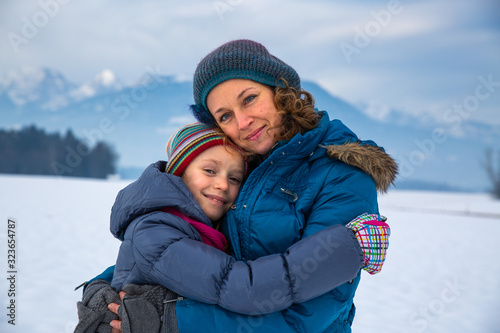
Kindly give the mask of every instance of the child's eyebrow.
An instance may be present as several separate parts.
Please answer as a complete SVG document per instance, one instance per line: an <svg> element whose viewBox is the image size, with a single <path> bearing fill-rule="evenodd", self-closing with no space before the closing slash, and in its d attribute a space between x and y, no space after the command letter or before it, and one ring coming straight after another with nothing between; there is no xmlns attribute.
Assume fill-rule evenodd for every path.
<svg viewBox="0 0 500 333"><path fill-rule="evenodd" d="M232 174L243 175L244 175L244 170L236 170L238 171L233 171Z"/></svg>
<svg viewBox="0 0 500 333"><path fill-rule="evenodd" d="M223 162L221 160L209 157L207 157L202 159L202 162L209 163L211 162L216 164L219 165ZM244 174L244 168L241 168L241 169L233 171L235 173L239 173Z"/></svg>
<svg viewBox="0 0 500 333"><path fill-rule="evenodd" d="M216 159L211 157L205 157L207 158L203 158L202 161L203 162L212 162L217 164L221 164L221 160Z"/></svg>

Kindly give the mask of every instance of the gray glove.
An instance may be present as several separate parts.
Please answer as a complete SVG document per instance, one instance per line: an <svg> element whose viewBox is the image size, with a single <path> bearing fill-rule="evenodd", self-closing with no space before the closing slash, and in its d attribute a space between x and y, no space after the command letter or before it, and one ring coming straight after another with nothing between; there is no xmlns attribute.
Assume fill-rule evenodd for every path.
<svg viewBox="0 0 500 333"><path fill-rule="evenodd" d="M119 319L117 315L111 312L107 307L109 303L116 303L121 304L119 294L110 286L109 282L102 280L96 280L87 285L81 302L77 302L77 308L79 321L74 331L76 333L92 333L96 332L101 333L107 333L111 332L111 328L110 323L112 320Z"/></svg>
<svg viewBox="0 0 500 333"><path fill-rule="evenodd" d="M125 285L124 290L126 294L118 311L118 313L122 320L121 327L124 333L142 333L140 332L150 333L165 332L178 332L177 321L175 310L175 306L177 299L177 294L161 286L155 285Z"/></svg>

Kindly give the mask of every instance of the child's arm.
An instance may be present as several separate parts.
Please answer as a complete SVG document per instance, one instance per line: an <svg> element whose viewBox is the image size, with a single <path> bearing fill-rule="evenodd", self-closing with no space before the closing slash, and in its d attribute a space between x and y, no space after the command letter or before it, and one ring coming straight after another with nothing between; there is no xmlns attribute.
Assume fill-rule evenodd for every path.
<svg viewBox="0 0 500 333"><path fill-rule="evenodd" d="M294 303L301 303L319 296L356 277L363 264L364 257L354 233L349 229L341 225L335 225L313 234L291 246L285 253L270 255L246 262L237 261L232 257L201 242L190 238L174 225L188 226L186 222L168 223L149 220L144 220L136 226L132 239L134 256L139 270L148 284L159 284L185 297L211 304L215 304L234 312L253 315L269 313L286 309ZM157 213L150 217L158 218Z"/></svg>

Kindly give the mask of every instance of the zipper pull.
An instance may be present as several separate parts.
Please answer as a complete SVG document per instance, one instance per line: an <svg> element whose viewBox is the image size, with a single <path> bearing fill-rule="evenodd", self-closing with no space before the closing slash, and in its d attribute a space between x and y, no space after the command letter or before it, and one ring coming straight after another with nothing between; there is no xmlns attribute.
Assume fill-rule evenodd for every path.
<svg viewBox="0 0 500 333"><path fill-rule="evenodd" d="M298 199L298 194L286 189L282 188L280 188L281 191L288 195L289 195L293 197L293 202L297 201Z"/></svg>
<svg viewBox="0 0 500 333"><path fill-rule="evenodd" d="M84 282L76 287L75 287L74 291L75 291L86 285L88 281L86 281Z"/></svg>
<svg viewBox="0 0 500 333"><path fill-rule="evenodd" d="M167 304L165 303L177 302L185 299L183 298L185 297L178 296L176 299L167 300L163 301L163 303Z"/></svg>

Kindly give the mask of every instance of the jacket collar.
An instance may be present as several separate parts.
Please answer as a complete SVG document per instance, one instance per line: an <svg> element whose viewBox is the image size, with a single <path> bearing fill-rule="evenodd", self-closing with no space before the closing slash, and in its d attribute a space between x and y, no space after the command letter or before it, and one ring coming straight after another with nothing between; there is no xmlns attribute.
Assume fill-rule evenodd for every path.
<svg viewBox="0 0 500 333"><path fill-rule="evenodd" d="M360 169L372 177L379 192L386 192L392 183L393 185L398 172L398 166L394 159L386 153L384 149L371 140L361 140L346 126L341 121L337 119L330 121L328 114L324 111L320 111L321 118L316 128L302 135L298 134L289 141L279 142L269 158L279 158L280 155L284 154L293 159L300 159L308 157L311 162L316 159L328 155L331 159L336 159L342 162Z"/></svg>

